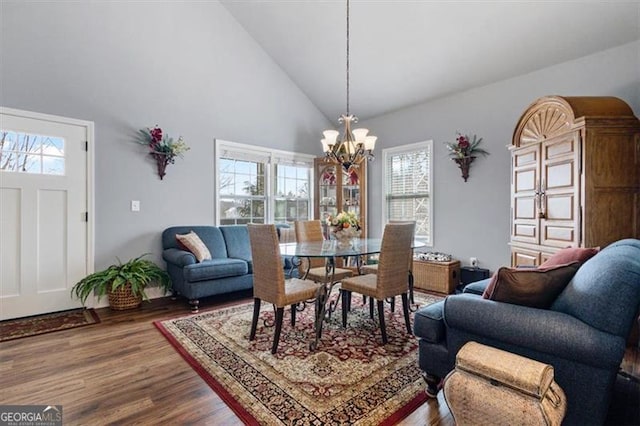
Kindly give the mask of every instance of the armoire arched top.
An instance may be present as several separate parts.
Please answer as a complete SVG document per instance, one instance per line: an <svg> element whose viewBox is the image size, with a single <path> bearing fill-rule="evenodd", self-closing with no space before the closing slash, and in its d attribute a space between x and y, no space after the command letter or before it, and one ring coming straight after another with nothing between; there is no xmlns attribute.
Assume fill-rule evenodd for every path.
<svg viewBox="0 0 640 426"><path fill-rule="evenodd" d="M616 97L579 97L545 96L532 103L522 115L515 129L512 142L513 147L518 147L534 143L538 143L556 136L564 134L571 130L577 122L584 118L602 118L615 117L619 119L627 116L631 119L635 118L632 110L627 103Z"/></svg>

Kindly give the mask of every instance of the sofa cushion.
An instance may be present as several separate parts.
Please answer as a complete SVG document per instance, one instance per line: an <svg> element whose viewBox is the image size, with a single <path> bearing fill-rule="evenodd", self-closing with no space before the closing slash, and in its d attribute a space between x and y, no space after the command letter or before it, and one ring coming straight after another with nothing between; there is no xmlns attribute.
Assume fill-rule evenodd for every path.
<svg viewBox="0 0 640 426"><path fill-rule="evenodd" d="M437 343L443 341L445 334L445 327L443 313L444 305L444 301L440 301L423 307L416 311L414 318L414 335L432 343Z"/></svg>
<svg viewBox="0 0 640 426"><path fill-rule="evenodd" d="M206 246L196 233L191 231L187 234L176 234L176 238L181 245L195 256L198 262L211 259L211 254Z"/></svg>
<svg viewBox="0 0 640 426"><path fill-rule="evenodd" d="M219 228L214 226L198 225L196 226L175 226L165 229L162 234L162 243L163 249L176 248L181 248L176 238L176 234L185 234L192 231L196 233L208 248L212 258L226 258L227 254L225 242L222 234Z"/></svg>
<svg viewBox="0 0 640 426"><path fill-rule="evenodd" d="M558 251L543 263L541 264L539 268L546 268L570 263L576 261L583 263L598 253L600 247L592 248L569 247Z"/></svg>
<svg viewBox="0 0 640 426"><path fill-rule="evenodd" d="M220 230L224 238L227 253L227 257L241 259L248 261L252 259L251 252L250 242L247 225L230 225L228 226L220 226Z"/></svg>
<svg viewBox="0 0 640 426"><path fill-rule="evenodd" d="M580 262L573 262L568 264L560 265L549 268L527 269L515 269L502 267L497 270L483 294L483 298L508 303L545 309L550 307L559 294L563 291L580 266Z"/></svg>
<svg viewBox="0 0 640 426"><path fill-rule="evenodd" d="M214 259L206 260L201 263L194 264L185 266L183 269L183 275L186 281L192 282L244 275L248 273L248 267L247 262L239 259L232 259Z"/></svg>
<svg viewBox="0 0 640 426"><path fill-rule="evenodd" d="M582 265L570 283L552 305L551 309L571 315L599 330L622 337L626 339L630 331L633 321L637 316L637 310L640 303L640 240L634 239L624 239L606 247Z"/></svg>

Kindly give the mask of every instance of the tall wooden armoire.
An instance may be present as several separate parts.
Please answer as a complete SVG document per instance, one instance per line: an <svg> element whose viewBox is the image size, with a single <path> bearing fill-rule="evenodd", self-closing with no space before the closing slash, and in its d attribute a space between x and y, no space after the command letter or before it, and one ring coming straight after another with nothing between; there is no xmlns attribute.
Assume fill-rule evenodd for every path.
<svg viewBox="0 0 640 426"><path fill-rule="evenodd" d="M570 97L549 96L538 99L526 110L516 126L511 147L511 265L539 265L559 249L567 247L602 247L622 238L640 238L640 122L626 102L614 97Z"/></svg>

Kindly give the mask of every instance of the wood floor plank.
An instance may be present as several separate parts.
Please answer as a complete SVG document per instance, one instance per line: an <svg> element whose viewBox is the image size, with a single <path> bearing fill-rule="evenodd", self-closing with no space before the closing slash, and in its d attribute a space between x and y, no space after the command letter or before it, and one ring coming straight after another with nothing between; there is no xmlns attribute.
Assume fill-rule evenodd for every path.
<svg viewBox="0 0 640 426"><path fill-rule="evenodd" d="M94 325L0 343L0 404L62 404L65 425L152 424L236 425L241 423L234 413L183 359L153 325L152 321L173 318L191 313L183 300L155 299L134 311L117 312L106 309L97 310L102 322ZM455 424L441 392L437 399L428 401L402 421L401 425L430 425L451 426ZM613 405L615 412L609 414L614 424L639 424L638 392L634 392L631 384ZM202 307L206 310L252 299L249 291L212 300L203 300ZM640 359L637 349L629 349L625 355L622 368L637 377L640 372Z"/></svg>

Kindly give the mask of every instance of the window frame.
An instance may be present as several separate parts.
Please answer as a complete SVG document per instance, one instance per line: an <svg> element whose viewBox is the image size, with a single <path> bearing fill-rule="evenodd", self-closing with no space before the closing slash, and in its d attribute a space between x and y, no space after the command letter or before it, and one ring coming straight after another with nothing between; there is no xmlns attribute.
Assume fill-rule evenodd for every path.
<svg viewBox="0 0 640 426"><path fill-rule="evenodd" d="M401 154L422 151L426 151L429 160L428 169L428 184L429 190L427 194L429 214L429 222L428 231L429 235L425 238L417 235L416 240L423 242L428 247L434 247L434 238L433 231L434 217L433 202L434 196L433 173L433 140L426 140L420 142L402 145L390 148L386 148L382 150L383 164L383 185L384 189L382 199L382 219L384 224L389 222L388 211L388 197L390 193L389 183L390 183L388 166L390 157Z"/></svg>
<svg viewBox="0 0 640 426"><path fill-rule="evenodd" d="M299 166L306 166L309 172L308 177L308 201L307 210L309 219L313 217L314 190L313 186L314 178L314 155L297 153L228 141L219 139L214 139L214 223L219 227L222 216L219 208L221 196L219 185L220 184L221 158L231 158L224 155L229 152L236 155L235 160L253 161L257 162L262 161L265 165L265 197L265 213L264 217L265 223L274 223L276 199L283 199L275 194L276 186L276 165Z"/></svg>

